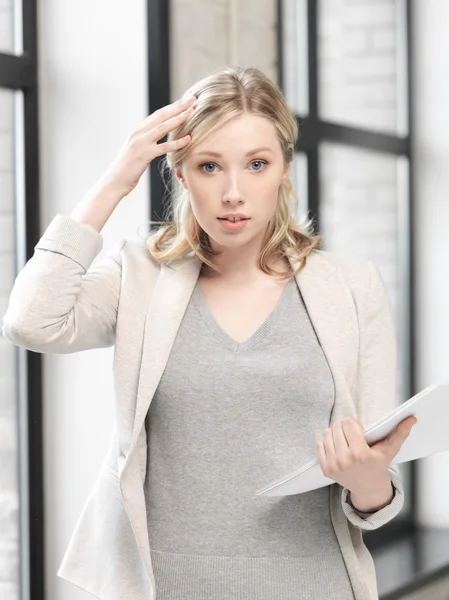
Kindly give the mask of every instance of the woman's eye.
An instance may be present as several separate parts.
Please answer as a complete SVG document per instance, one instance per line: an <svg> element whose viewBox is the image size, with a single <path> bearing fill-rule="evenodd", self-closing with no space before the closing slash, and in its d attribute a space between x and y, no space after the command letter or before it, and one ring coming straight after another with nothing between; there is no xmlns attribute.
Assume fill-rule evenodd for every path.
<svg viewBox="0 0 449 600"><path fill-rule="evenodd" d="M215 163L208 162L210 163L204 163L200 165L199 166L200 170L207 173L212 173L215 171L211 170L208 170L204 171L204 167L210 166L211 165L215 166ZM255 160L250 164L257 164L268 165L267 161L259 160ZM255 169L255 172L259 172L265 169Z"/></svg>
<svg viewBox="0 0 449 600"><path fill-rule="evenodd" d="M253 164L257 163L266 165L269 164L265 161L260 160L256 160L251 163L252 164ZM258 169L255 171L260 171L264 169Z"/></svg>
<svg viewBox="0 0 449 600"><path fill-rule="evenodd" d="M203 167L207 166L214 165L214 163L204 163L200 165L200 169L203 170ZM209 172L209 173L214 171L206 171Z"/></svg>

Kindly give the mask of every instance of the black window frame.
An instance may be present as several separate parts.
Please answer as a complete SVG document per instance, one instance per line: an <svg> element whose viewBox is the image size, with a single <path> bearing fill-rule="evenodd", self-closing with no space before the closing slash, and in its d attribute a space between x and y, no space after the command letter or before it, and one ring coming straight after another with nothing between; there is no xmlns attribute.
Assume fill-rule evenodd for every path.
<svg viewBox="0 0 449 600"><path fill-rule="evenodd" d="M147 32L148 74L148 92L149 114L171 103L170 70L170 0L147 0ZM161 175L161 168L164 155L155 158L150 164L149 170L150 182L149 188L150 192L150 220L160 221L165 218L164 212L165 202L168 197L166 189L171 189L171 185L165 174Z"/></svg>
<svg viewBox="0 0 449 600"><path fill-rule="evenodd" d="M19 571L19 591L21 599L45 600L45 551L44 490L43 426L42 401L42 354L17 349L25 357L23 374L27 381L18 383L26 390L26 406L18 405L17 437L19 446L19 535L20 552ZM24 172L25 208L24 223L20 223L20 228L24 233L24 239L16 241L16 262L21 254L27 262L34 254L34 248L40 237L39 157L37 51L37 0L22 0L23 53L19 55L4 52L0 52L0 89L23 92ZM22 439L23 430L27 430L27 439ZM16 273L24 266L16 263ZM19 216L16 210L16 223Z"/></svg>

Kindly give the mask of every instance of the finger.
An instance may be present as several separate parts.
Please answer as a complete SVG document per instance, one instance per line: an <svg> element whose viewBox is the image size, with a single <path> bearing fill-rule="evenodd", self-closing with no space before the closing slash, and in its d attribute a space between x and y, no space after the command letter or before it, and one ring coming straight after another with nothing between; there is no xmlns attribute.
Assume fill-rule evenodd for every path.
<svg viewBox="0 0 449 600"><path fill-rule="evenodd" d="M351 452L359 454L366 451L369 447L365 439L364 434L364 430L361 424L356 419L352 418L347 418L341 422L343 431L346 439L347 444Z"/></svg>
<svg viewBox="0 0 449 600"><path fill-rule="evenodd" d="M402 421L401 422L398 427L406 427L409 432L417 422L417 417L413 415L408 417Z"/></svg>
<svg viewBox="0 0 449 600"><path fill-rule="evenodd" d="M154 128L168 120L179 115L189 108L194 106L197 99L194 95L189 99L181 100L163 107L150 114L141 124L138 128L138 131L142 132L146 132Z"/></svg>
<svg viewBox="0 0 449 600"><path fill-rule="evenodd" d="M373 449L380 450L389 458L389 460L393 459L399 451L402 445L409 435L411 427L410 426L415 424L418 420L414 417L410 418L410 422L408 418L401 422L393 432L385 439L372 446Z"/></svg>
<svg viewBox="0 0 449 600"><path fill-rule="evenodd" d="M182 124L192 113L195 108L191 107L181 113L162 123L149 130L145 135L149 142L153 142L158 141L171 131Z"/></svg>
<svg viewBox="0 0 449 600"><path fill-rule="evenodd" d="M327 476L326 474L328 473L327 467L327 463L326 454L323 442L319 442L318 447L317 445L318 460L319 458L320 467L324 475Z"/></svg>
<svg viewBox="0 0 449 600"><path fill-rule="evenodd" d="M401 445L409 435L413 426L415 425L417 421L416 417L409 417L404 420L399 424L394 432L388 438L393 445L397 444Z"/></svg>
<svg viewBox="0 0 449 600"><path fill-rule="evenodd" d="M323 433L323 443L326 456L327 462L329 466L331 465L336 466L336 452L334 444L333 433L331 428L327 428Z"/></svg>
<svg viewBox="0 0 449 600"><path fill-rule="evenodd" d="M157 147L158 153L154 156L159 156L166 153L175 151L181 148L187 144L191 139L191 135L187 135L178 139L165 142L160 144L156 144L156 149Z"/></svg>
<svg viewBox="0 0 449 600"><path fill-rule="evenodd" d="M142 123L143 127L147 129L153 126L161 123L168 119L178 115L189 107L194 106L197 100L196 96L191 96L191 97L179 100L173 103L158 109L147 117Z"/></svg>
<svg viewBox="0 0 449 600"><path fill-rule="evenodd" d="M349 446L343 429L342 422L339 421L334 424L332 428L333 442L337 458L338 457L343 457L349 453Z"/></svg>

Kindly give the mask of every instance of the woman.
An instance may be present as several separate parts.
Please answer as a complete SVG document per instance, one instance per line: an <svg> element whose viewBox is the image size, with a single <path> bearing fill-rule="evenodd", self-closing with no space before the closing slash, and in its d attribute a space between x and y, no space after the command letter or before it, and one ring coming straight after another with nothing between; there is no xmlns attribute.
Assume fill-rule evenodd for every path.
<svg viewBox="0 0 449 600"><path fill-rule="evenodd" d="M319 250L320 238L294 222L294 196L289 176L298 129L279 88L258 69L226 68L192 85L182 100L153 113L132 133L113 164L70 216L57 215L36 246L35 253L16 279L2 328L12 343L40 352L68 353L115 344L114 362L116 427L102 470L83 510L58 574L103 600L209 600L213 599L304 600L373 600L378 597L374 566L360 532L382 526L397 515L405 502L398 468L389 466L417 419L407 418L388 439L369 448L362 430L394 409L396 363L394 327L386 290L376 265ZM101 230L118 203L130 193L153 158L164 153L173 179L172 220L151 234L145 245L121 239L100 264L91 265L102 246ZM256 491L316 456L333 485L303 494L280 497L256 496ZM168 142L156 144L167 133Z"/></svg>

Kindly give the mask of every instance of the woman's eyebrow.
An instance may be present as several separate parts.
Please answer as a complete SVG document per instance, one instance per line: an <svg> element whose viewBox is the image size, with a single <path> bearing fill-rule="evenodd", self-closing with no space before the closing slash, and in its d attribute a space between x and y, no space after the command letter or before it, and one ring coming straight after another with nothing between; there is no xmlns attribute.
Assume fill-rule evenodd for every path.
<svg viewBox="0 0 449 600"><path fill-rule="evenodd" d="M261 151L267 151L273 153L273 151L268 147L261 147L248 151L245 155L245 156L249 156L253 154L257 153ZM203 151L197 153L196 152L197 156L204 155L220 157L222 157L222 154L212 151Z"/></svg>

